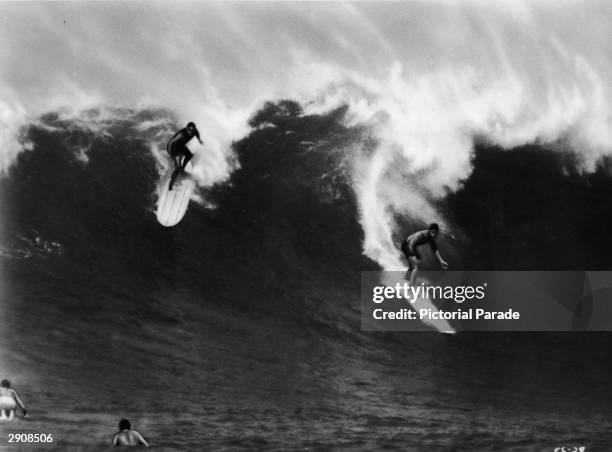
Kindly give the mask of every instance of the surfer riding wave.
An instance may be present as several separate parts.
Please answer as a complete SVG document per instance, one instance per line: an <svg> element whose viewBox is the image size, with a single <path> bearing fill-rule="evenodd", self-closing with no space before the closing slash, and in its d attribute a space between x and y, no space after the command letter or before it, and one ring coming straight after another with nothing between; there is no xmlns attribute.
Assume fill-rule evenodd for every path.
<svg viewBox="0 0 612 452"><path fill-rule="evenodd" d="M167 151L175 163L175 168L170 179L169 190L172 190L173 186L180 171L184 171L187 164L193 157L193 153L188 149L187 144L194 136L198 139L199 143L203 145L200 135L195 123L189 122L186 127L178 131L167 143Z"/></svg>
<svg viewBox="0 0 612 452"><path fill-rule="evenodd" d="M407 280L410 273L410 285L413 285L420 266L421 258L418 248L423 245L428 244L443 269L448 269L448 264L442 257L438 249L436 242L436 238L439 232L439 224L433 223L429 225L428 229L416 232L409 236L402 242L401 249L408 263Z"/></svg>

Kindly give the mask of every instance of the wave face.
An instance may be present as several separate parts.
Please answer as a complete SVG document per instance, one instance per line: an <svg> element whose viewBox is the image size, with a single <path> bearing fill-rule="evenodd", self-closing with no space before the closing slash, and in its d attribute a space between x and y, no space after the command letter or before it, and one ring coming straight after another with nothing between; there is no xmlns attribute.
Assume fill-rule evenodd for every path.
<svg viewBox="0 0 612 452"><path fill-rule="evenodd" d="M177 124L165 110L92 109L81 121L50 112L25 128L22 138L30 144L0 182L4 222L0 246L3 274L2 363L34 414L25 429L57 432L58 443L76 448L105 443L119 417L126 416L162 450L245 448L327 447L350 449L467 447L473 450L532 448L583 438L605 438L604 424L596 420L610 409L598 403L609 395L608 335L521 334L441 336L433 333L367 334L359 330L359 271L379 269L379 265L363 255L364 232L360 223L360 204L352 176L356 160L373 155L377 144L366 128L348 125L346 107L319 114L305 114L297 102L268 103L251 118L249 135L234 143L233 171L227 180L201 189L178 227L166 230L156 223L154 209L162 145ZM589 175L576 171L571 155L532 146L508 150L480 145L473 156L473 173L455 193L430 201L444 216L448 229L440 247L457 268L542 269L605 268L608 238L600 226L610 223L606 198L612 186L606 161ZM398 230L407 232L421 225L418 218L397 217ZM72 435L85 421L93 436L84 441ZM600 440L587 443L592 448L610 445ZM552 199L563 199L563 208L548 203Z"/></svg>
<svg viewBox="0 0 612 452"><path fill-rule="evenodd" d="M27 140L35 144L34 149L22 154L8 177L2 181L7 211L4 248L7 255L18 257L33 252L30 241L52 244L47 257L81 266L95 260L104 278L110 276L108 272L152 279L151 284L175 283L200 290L210 287L211 279L202 277L202 266L215 274L240 271L236 260L252 267L250 279L257 280L273 271L311 273L312 267L343 273L343 266L375 268L360 253L361 231L356 219L356 204L346 170L348 149L358 138L359 131L341 125L345 109L338 109L324 116L282 117L273 125L265 117L250 136L235 145L238 170L223 184L201 189L180 227L166 231L153 220L159 169L168 163L155 145L160 134L168 130L171 119L163 112L123 112L101 129L93 132L49 113L27 131ZM143 131L137 129L144 120L157 125Z"/></svg>
<svg viewBox="0 0 612 452"><path fill-rule="evenodd" d="M612 148L610 77L612 65L609 37L612 33L612 6L604 0L591 0L590 4L522 1L486 2L467 0L457 4L446 2L336 3L290 4L200 2L190 5L160 4L153 8L137 3L129 5L63 4L1 5L5 22L0 40L9 46L0 55L0 66L7 69L0 82L0 127L6 131L0 137L0 173L8 169L22 148L15 140L22 125L45 112L69 105L74 111L101 103L127 106L162 105L181 115L180 122L194 121L202 125L209 149L215 151L214 161L202 166L200 185L207 186L226 179L230 173L224 153L233 141L249 132L245 125L254 109L268 99L298 99L314 113L348 104L348 124L367 124L378 145L355 162L352 168L366 255L388 270L403 266L393 238L400 228L396 216L409 216L425 223L443 215L431 201L459 188L473 170L471 159L475 137L508 149L538 143L551 147L561 142L578 153L580 167L592 172ZM126 19L138 17L137 24L126 25ZM163 45L156 34L164 33ZM207 175L204 169L216 168Z"/></svg>

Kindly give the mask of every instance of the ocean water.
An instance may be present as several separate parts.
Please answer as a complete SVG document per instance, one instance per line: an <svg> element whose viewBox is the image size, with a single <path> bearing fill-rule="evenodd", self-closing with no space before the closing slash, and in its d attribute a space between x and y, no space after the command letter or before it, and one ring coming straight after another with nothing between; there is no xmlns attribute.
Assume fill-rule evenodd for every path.
<svg viewBox="0 0 612 452"><path fill-rule="evenodd" d="M289 135L281 127L258 129L234 145L239 165L227 182L201 192L178 227L164 230L155 220L155 190L159 170L143 136L135 136L133 126L143 120L143 112L127 112L103 140L51 114L24 131L33 148L21 154L7 176L0 180L4 215L1 243L3 309L0 318L2 378L9 378L27 406L30 417L0 424L0 449L20 449L6 442L9 433L52 433L53 444L34 447L62 450L108 450L119 419L128 418L156 450L317 450L552 451L557 447L585 446L590 451L612 449L609 334L496 333L462 333L450 336L434 332L376 333L360 331L360 272L379 268L362 254L363 233L357 221L357 202L345 173L345 155L337 149L361 139L360 130L343 126L343 109L325 115L292 117ZM597 230L583 240L583 226L606 221L606 209L580 210L585 200L602 207L611 186L604 169L587 177L577 173L558 177L564 158L535 147L509 150L478 148L473 173L463 189L438 203L462 233L455 241L443 236L440 246L464 268L530 269L539 258L539 268L605 267L609 238ZM581 224L564 221L566 210L543 209L547 195L528 188L544 175L549 184L540 189L566 193L567 209L581 212ZM487 224L474 218L484 195L500 201L490 206ZM74 151L74 142L88 145L87 162ZM165 120L165 111L145 113ZM520 171L524 184L514 183Z"/></svg>

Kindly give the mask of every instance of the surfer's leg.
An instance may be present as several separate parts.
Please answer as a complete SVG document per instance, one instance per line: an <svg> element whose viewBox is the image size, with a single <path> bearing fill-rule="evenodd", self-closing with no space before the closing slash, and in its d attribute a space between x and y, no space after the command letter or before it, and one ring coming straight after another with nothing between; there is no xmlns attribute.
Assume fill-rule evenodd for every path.
<svg viewBox="0 0 612 452"><path fill-rule="evenodd" d="M193 155L194 154L185 147L183 151L184 157L182 165L182 169L185 169L188 162L192 159Z"/></svg>
<svg viewBox="0 0 612 452"><path fill-rule="evenodd" d="M170 155L174 164L174 169L171 176L169 186L169 190L173 190L172 189L180 168L180 154L177 153L175 149L172 149Z"/></svg>
<svg viewBox="0 0 612 452"><path fill-rule="evenodd" d="M405 280L409 280L411 279L411 275L414 269L414 268L411 256L406 256L406 259L408 263L408 268L405 274L404 278Z"/></svg>
<svg viewBox="0 0 612 452"><path fill-rule="evenodd" d="M176 167L178 168L175 168L171 176L169 186L169 190L171 191L178 175L180 170L180 167Z"/></svg>
<svg viewBox="0 0 612 452"><path fill-rule="evenodd" d="M414 285L419 268L419 264L420 256L410 256L409 259L410 265L410 269L412 270L409 283L411 286Z"/></svg>
<svg viewBox="0 0 612 452"><path fill-rule="evenodd" d="M405 239L401 245L401 250L403 253L408 265L408 269L407 270L404 279L409 281L410 275L413 269L413 265L411 257L412 257L412 254L409 248L408 243Z"/></svg>
<svg viewBox="0 0 612 452"><path fill-rule="evenodd" d="M176 154L175 163L176 167L172 175L169 187L171 191L175 181L181 171L183 171L188 161L193 155L186 147L181 149L177 155Z"/></svg>
<svg viewBox="0 0 612 452"><path fill-rule="evenodd" d="M415 279L418 272L418 268L415 268L411 273L409 283L410 286L413 286L414 284Z"/></svg>
<svg viewBox="0 0 612 452"><path fill-rule="evenodd" d="M179 165L180 161L180 155L175 151L177 150L173 148L170 152L170 157L176 168Z"/></svg>

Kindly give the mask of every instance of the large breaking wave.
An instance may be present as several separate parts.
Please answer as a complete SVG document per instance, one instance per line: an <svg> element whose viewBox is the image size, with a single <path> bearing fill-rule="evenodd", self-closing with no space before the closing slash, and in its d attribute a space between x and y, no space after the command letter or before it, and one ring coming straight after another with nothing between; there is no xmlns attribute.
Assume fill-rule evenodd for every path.
<svg viewBox="0 0 612 452"><path fill-rule="evenodd" d="M155 438L170 449L207 444L213 448L292 444L334 444L340 447L379 448L386 444L404 448L426 443L439 447L465 442L476 448L516 444L502 420L511 416L517 429L532 434L529 445L554 441L541 420L533 437L534 421L523 412L540 413L565 404L568 393L585 385L594 390L571 395L574 411L554 417L567 432L586 431L585 423L575 426L575 412L586 413L608 390L604 359L610 340L601 336L518 335L441 337L428 334L366 334L359 329L360 271L379 269L379 264L363 255L362 208L353 173L356 160L373 157L379 147L369 128L350 125L347 106L316 114L307 113L294 101L265 103L251 118L249 134L233 143L232 173L211 186L203 185L181 224L169 230L157 224L154 211L159 165L165 161L159 148L178 125L167 110L119 110L100 107L87 112L90 126L49 112L21 131L28 146L0 182L5 216L0 245L4 302L1 357L9 378L26 387L39 415L32 428L51 426L65 438L71 438L73 423L86 421L100 433L119 411L140 417L143 430L159 432L177 422L206 422L206 428L189 429L181 442ZM607 268L610 238L597 226L608 222L609 164L604 160L592 174L578 172L575 153L554 151L536 146L507 149L476 145L471 176L452 195L424 198L444 218L448 229L439 246L456 268L534 269ZM438 431L450 422L469 432L475 419L470 410L479 411L489 397L504 399L504 406L480 419L487 435L459 437ZM415 436L413 426L391 440L371 432L396 431L408 418L434 433L433 437ZM398 216L392 246L397 246L403 232L422 226L418 217ZM299 426L312 416L325 418L334 435L321 426L300 437ZM542 362L546 365L548 393L538 393ZM408 197L422 175L405 184ZM549 200L561 196L563 209ZM599 422L589 426L597 437ZM450 388L445 396L440 399L440 388ZM179 389L168 392L169 380Z"/></svg>
<svg viewBox="0 0 612 452"><path fill-rule="evenodd" d="M569 437L605 437L605 425L592 410L608 393L607 336L521 335L477 335L365 334L359 330L359 271L403 267L398 248L403 237L433 220L443 225L440 247L453 269L608 269L611 125L609 4L594 1L590 5L470 1L374 4L189 4L190 14L177 5L105 4L3 5L2 49L0 63L4 70L0 86L1 293L3 297L0 358L8 378L26 387L40 414L40 431L51 424L68 439L83 419L102 432L118 412L140 414L145 430L164 432L168 447L178 447L172 429L182 423L189 448L323 446L366 448L464 445L472 449L549 446ZM156 187L168 137L191 119L199 124L207 149L196 161L198 188L185 219L174 229L163 229L155 221ZM181 388L178 394L167 390L169 380ZM138 32L125 21L138 16Z"/></svg>
<svg viewBox="0 0 612 452"><path fill-rule="evenodd" d="M609 6L597 1L585 8L570 4L554 6L545 3L497 2L494 6L470 1L459 4L406 2L378 8L374 5L312 5L312 9L287 4L275 9L262 4L244 6L204 4L194 6L187 21L179 9L163 7L148 9L132 4L125 10L139 15L143 29L157 30L160 12L169 23L180 23L181 35L168 34L165 44L151 51L150 35L129 36L120 26L119 11L112 8L65 6L20 9L7 6L7 41L26 19L40 24L48 36L21 41L22 52L6 53L8 71L0 111L3 127L0 168L7 169L21 150L29 148L18 130L42 114L70 106L71 117L78 118L83 110L102 102L112 105L167 105L181 121L194 120L203 127L210 153L197 172L204 187L228 178L233 168L230 146L248 132L247 119L266 99L291 98L300 101L308 113L322 113L346 104L345 124L351 127L367 126L374 144L354 153L348 164L364 233L364 253L387 269L402 267L394 237L402 232L398 218L406 216L422 224L434 219L447 223L433 201L459 188L473 170L472 159L475 141L507 148L536 144L576 152L576 168L592 173L612 147L610 120L611 93L607 84L611 66L607 50L610 24L600 19L609 15ZM39 47L48 50L41 62L54 57L67 64L48 65L37 71L35 62L20 64L19 56ZM61 40L50 26L56 20L72 33ZM207 16L211 28L203 31L197 18ZM96 33L86 33L82 23L96 23ZM81 72L66 73L73 66L82 67ZM42 83L48 87L45 94L35 87ZM28 78L17 72L16 67L28 71Z"/></svg>

